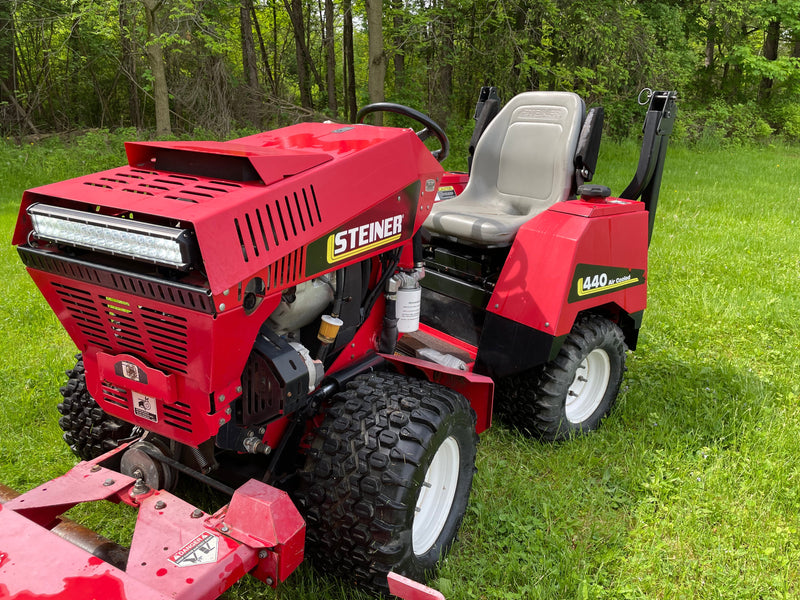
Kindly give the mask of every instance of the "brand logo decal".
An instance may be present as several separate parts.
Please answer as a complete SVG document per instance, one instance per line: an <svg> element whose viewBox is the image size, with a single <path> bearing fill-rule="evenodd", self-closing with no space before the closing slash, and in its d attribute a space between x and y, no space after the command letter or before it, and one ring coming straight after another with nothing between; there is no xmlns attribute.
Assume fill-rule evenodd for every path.
<svg viewBox="0 0 800 600"><path fill-rule="evenodd" d="M203 532L167 559L178 567L185 567L206 564L216 563L218 559L218 554L219 538L215 535L207 532Z"/></svg>
<svg viewBox="0 0 800 600"><path fill-rule="evenodd" d="M327 251L327 259L331 264L391 243L401 238L404 215L399 214L337 232L328 238Z"/></svg>
<svg viewBox="0 0 800 600"><path fill-rule="evenodd" d="M645 282L644 269L628 269L616 267L606 267L594 265L578 264L576 268L568 299L569 302L576 302L591 297L615 292L619 290L644 284Z"/></svg>
<svg viewBox="0 0 800 600"><path fill-rule="evenodd" d="M412 235L422 183L418 180L405 188L390 195L344 222L340 222L308 245L306 255L305 277L310 277L328 271L332 268L384 252L389 248L409 239Z"/></svg>

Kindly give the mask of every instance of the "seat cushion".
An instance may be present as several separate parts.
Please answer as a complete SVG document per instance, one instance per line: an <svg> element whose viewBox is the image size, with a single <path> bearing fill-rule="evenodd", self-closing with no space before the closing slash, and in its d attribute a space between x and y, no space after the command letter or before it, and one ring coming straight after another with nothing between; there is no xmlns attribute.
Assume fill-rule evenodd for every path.
<svg viewBox="0 0 800 600"><path fill-rule="evenodd" d="M559 201L567 199L571 190L574 173L574 156L585 111L583 100L572 92L528 92L514 96L489 125L477 145L469 181L461 196L435 204L424 226L434 235L457 238L469 243L489 246L510 244L522 224Z"/></svg>

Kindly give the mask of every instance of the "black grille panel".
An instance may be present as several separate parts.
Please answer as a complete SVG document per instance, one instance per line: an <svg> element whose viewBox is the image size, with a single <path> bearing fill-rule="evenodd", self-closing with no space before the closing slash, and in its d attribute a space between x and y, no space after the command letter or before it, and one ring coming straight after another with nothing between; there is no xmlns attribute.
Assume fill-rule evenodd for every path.
<svg viewBox="0 0 800 600"><path fill-rule="evenodd" d="M88 344L94 345L108 352L132 354L167 372L187 373L189 354L188 324L185 318L140 304L136 304L106 296L95 296L84 290L54 282L53 287L73 322Z"/></svg>
<svg viewBox="0 0 800 600"><path fill-rule="evenodd" d="M42 251L20 246L18 250L23 262L30 268L128 293L181 307L206 313L214 313L214 307L208 290L197 287L174 283L167 283L163 281L110 268L97 266L78 260Z"/></svg>

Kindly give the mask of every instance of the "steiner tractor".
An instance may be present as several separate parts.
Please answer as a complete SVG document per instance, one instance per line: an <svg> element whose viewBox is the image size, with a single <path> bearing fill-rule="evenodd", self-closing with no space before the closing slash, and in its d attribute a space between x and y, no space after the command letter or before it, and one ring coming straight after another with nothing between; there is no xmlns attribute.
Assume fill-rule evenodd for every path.
<svg viewBox="0 0 800 600"><path fill-rule="evenodd" d="M357 124L304 123L227 142L138 142L126 144L128 165L26 191L12 240L35 283L80 351L58 404L65 441L83 461L60 477L18 496L5 488L0 513L0 598L214 599L247 572L274 587L300 565L306 551L319 569L348 577L367 589L415 599L441 597L422 584L454 542L467 505L475 467L477 435L491 425L493 406L523 433L554 441L596 428L615 402L628 348L635 348L646 300L647 255L668 139L676 116L675 92L650 92L641 157L632 183L617 197L590 181L596 166L603 109L587 110L573 92L526 92L501 105L494 89L484 88L478 106L470 174L445 173L440 165L450 146L444 131L427 116L401 105L382 103L362 108ZM125 503L139 510L131 544L125 549L60 516L77 504L101 500ZM228 505L208 513L171 493L180 474L231 496ZM425 126L421 130L361 124L375 110L401 113ZM441 147L432 153L422 140L433 134Z"/></svg>

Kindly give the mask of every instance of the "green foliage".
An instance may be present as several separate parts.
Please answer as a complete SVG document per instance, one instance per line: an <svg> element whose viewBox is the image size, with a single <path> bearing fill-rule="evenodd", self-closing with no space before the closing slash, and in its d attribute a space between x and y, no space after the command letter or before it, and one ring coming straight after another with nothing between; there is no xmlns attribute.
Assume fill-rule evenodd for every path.
<svg viewBox="0 0 800 600"><path fill-rule="evenodd" d="M713 146L720 144L727 145L741 145L757 141L765 141L773 134L774 130L763 116L763 110L754 103L730 105L721 100L714 100L706 107L702 108L688 109L680 112L680 118L685 124L685 137L688 141Z"/></svg>
<svg viewBox="0 0 800 600"><path fill-rule="evenodd" d="M576 91L590 103L608 106L607 132L622 139L640 125L628 102L644 87L679 90L687 139L752 140L768 136L766 125L790 140L798 137L790 108L800 97L800 0L694 0L690 2L631 2L620 0L576 3L563 0L512 0L500 3L483 0L443 0L427 3L385 0L383 26L388 68L386 99L417 107L449 125L470 117L480 85L496 84L505 98L529 89L563 89ZM17 135L84 128L154 127L153 80L145 50L157 42L164 48L173 129L182 134L200 128L225 137L238 127L266 128L308 118L333 118L327 98L323 2L301 1L307 59L298 59L292 22L282 0L253 0L253 17L259 87L249 87L243 69L240 3L227 0L164 0L156 14L161 36L148 40L143 0L10 0L0 12L0 80L7 82L14 96L0 92L0 133ZM358 104L367 103L368 53L364 2L355 2L354 63ZM334 2L335 91L340 115L344 113L342 2ZM299 74L309 70L312 106L300 109ZM744 113L756 119L750 129L740 122L724 128L720 120L728 110L734 118ZM777 58L766 51L772 25L777 25Z"/></svg>

